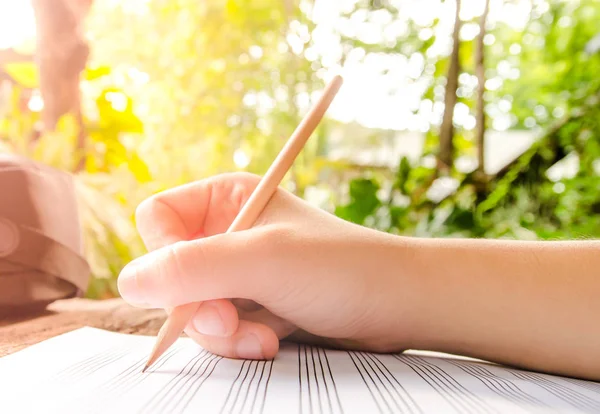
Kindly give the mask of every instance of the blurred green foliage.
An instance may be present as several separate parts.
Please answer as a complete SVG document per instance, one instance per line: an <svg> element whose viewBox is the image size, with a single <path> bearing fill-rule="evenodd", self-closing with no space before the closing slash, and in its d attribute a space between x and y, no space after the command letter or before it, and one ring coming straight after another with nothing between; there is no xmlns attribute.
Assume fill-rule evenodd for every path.
<svg viewBox="0 0 600 414"><path fill-rule="evenodd" d="M600 237L600 54L588 47L600 30L596 23L600 15L600 2L592 0L570 1L531 2L530 18L521 31L503 24L495 24L487 31L494 41L486 50L488 81L499 77L502 85L486 92L486 113L492 122L508 115L511 129L534 130L540 137L533 146L514 162L498 173L485 179L483 185L474 172L453 170L448 177L439 177L436 170L403 158L394 172L385 174L374 172L349 183L348 200L335 210L340 217L389 232L427 237L478 237L524 239L560 239ZM435 99L434 86L444 83L444 70L447 58L440 56L430 59L437 68L423 99ZM472 40L462 40L461 54L462 80L468 80L473 73ZM456 188L440 200L434 201L426 196L433 183L447 183L450 178ZM460 153L472 153L471 130L463 125L456 125ZM414 53L425 53L436 42L433 36L425 43L413 40L419 30L410 30L405 40L414 46ZM459 91L459 101L471 108L475 107L473 90L465 83ZM573 173L557 177L552 170L567 159L573 160L576 168ZM437 132L434 125L428 133L431 138L429 150L435 154ZM373 8L359 3L350 14L362 12L374 13ZM398 53L375 45L372 53ZM399 16L403 10L388 5L388 10ZM367 47L363 43L348 39L349 44ZM516 71L516 75L500 76L501 72Z"/></svg>
<svg viewBox="0 0 600 414"><path fill-rule="evenodd" d="M594 45L600 19L599 0L493 0L491 17L526 14L520 26L499 17L488 22L486 42L486 112L489 130L526 130L540 136L531 148L508 166L483 178L470 169L454 169L444 176L428 161L437 151L451 30L453 1L432 2L431 15L418 14L409 0L348 1L334 23L313 20L314 2L230 0L219 2L165 1L153 0L145 2L97 2L87 27L93 55L82 84L87 139L84 154L76 154L76 129L71 119L65 118L54 134L38 134L37 72L30 63L2 68L14 82L0 94L0 143L2 150L18 152L74 174L81 203L87 257L95 274L88 296L102 298L117 295L115 277L125 263L145 252L135 228L134 211L141 201L160 190L225 171L242 170L263 174L332 71L381 58L385 62L377 72L388 80L392 94L399 79L421 91L419 100L410 104L413 114L423 120L419 126L426 138L423 154L417 159L401 158L394 167L331 159L328 154L334 144L330 137L341 123L325 120L283 184L300 197L315 189L326 194L320 205L347 220L387 232L425 237L482 237L532 239L600 237L600 55ZM475 95L473 51L478 22L478 14L469 9L464 10L458 100L465 115L455 120L455 158L474 157ZM562 177L552 172L563 159L574 160L576 170ZM317 40L326 38L338 45L332 53L318 54ZM377 145L385 145L390 135L374 131L369 138ZM82 155L86 158L84 170L74 172ZM441 188L449 188L441 199L433 196ZM346 142L354 141L353 128L348 128ZM381 33L378 41L364 33ZM410 68L394 66L403 61Z"/></svg>

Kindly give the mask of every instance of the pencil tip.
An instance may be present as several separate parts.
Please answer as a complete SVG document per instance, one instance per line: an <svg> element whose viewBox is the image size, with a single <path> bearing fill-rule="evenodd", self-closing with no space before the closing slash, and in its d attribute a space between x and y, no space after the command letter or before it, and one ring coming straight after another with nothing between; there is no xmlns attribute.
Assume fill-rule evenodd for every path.
<svg viewBox="0 0 600 414"><path fill-rule="evenodd" d="M142 372L143 373L147 372L146 371L149 367L148 363L143 369Z"/></svg>

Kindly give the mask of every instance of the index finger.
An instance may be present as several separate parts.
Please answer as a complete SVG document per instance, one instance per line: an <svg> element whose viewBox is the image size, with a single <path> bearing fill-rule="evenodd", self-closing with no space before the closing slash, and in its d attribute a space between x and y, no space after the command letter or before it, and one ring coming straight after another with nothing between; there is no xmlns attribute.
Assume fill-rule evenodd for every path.
<svg viewBox="0 0 600 414"><path fill-rule="evenodd" d="M141 203L136 212L136 219L138 230L148 250L152 251L180 241L188 241L199 238L207 237L226 232L241 208L258 184L259 177L245 173L233 173L220 175L174 188L157 194Z"/></svg>

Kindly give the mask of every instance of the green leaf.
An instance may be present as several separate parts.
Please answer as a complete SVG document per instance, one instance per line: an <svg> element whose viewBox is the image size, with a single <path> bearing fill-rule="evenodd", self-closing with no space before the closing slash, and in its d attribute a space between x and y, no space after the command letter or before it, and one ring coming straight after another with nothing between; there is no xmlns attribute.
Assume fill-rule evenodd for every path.
<svg viewBox="0 0 600 414"><path fill-rule="evenodd" d="M106 66L98 66L100 67L92 68L87 68L84 73L84 78L89 81L96 80L105 76L110 75L111 71L110 67Z"/></svg>
<svg viewBox="0 0 600 414"><path fill-rule="evenodd" d="M152 181L152 177L149 169L146 163L135 153L129 160L129 168L139 182L143 183Z"/></svg>
<svg viewBox="0 0 600 414"><path fill-rule="evenodd" d="M402 194L406 194L406 184L408 180L409 176L411 172L411 166L409 161L407 157L403 156L400 161L396 176L395 187L400 190Z"/></svg>
<svg viewBox="0 0 600 414"><path fill-rule="evenodd" d="M97 99L96 103L99 114L101 128L111 130L116 137L119 134L114 134L115 130L119 132L140 133L144 132L144 125L134 112L132 99L122 91L116 88L106 88Z"/></svg>
<svg viewBox="0 0 600 414"><path fill-rule="evenodd" d="M33 63L27 62L20 62L18 63L14 63L6 64L3 69L7 73L20 85L26 88L33 89L39 87L39 74L37 66Z"/></svg>
<svg viewBox="0 0 600 414"><path fill-rule="evenodd" d="M370 200L377 198L376 195L377 192L380 188L379 184L372 179L355 179L350 182L350 196L353 201Z"/></svg>
<svg viewBox="0 0 600 414"><path fill-rule="evenodd" d="M464 209L457 207L455 207L449 217L447 218L446 223L449 226L455 227L459 230L473 230L475 226L475 217L472 211Z"/></svg>
<svg viewBox="0 0 600 414"><path fill-rule="evenodd" d="M367 217L371 216L382 204L377 195L380 186L374 180L361 178L351 181L349 191L351 202L345 206L340 206L335 210L335 214L339 217L358 224L363 224Z"/></svg>

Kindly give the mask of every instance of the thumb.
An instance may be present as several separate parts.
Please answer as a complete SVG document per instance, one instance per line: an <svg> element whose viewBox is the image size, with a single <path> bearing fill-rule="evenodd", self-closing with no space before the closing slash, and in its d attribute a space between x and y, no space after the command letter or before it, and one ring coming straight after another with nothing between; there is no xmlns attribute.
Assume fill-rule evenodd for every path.
<svg viewBox="0 0 600 414"><path fill-rule="evenodd" d="M260 302L268 293L276 282L271 276L282 272L274 272L275 263L269 258L280 257L274 250L280 250L281 243L276 231L265 227L237 233L223 234L197 240L179 242L154 251L131 262L122 270L118 280L118 286L121 296L130 303L142 307L163 308L174 307L188 303L227 298L237 298L248 299Z"/></svg>

